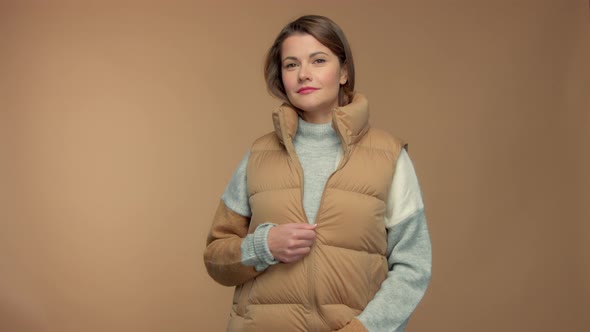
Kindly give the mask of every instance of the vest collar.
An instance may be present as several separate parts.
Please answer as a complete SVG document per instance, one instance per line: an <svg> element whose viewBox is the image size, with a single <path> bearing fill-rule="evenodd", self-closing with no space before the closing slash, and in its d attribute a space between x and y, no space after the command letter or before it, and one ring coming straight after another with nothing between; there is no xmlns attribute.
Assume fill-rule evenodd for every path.
<svg viewBox="0 0 590 332"><path fill-rule="evenodd" d="M369 125L368 121L369 117L368 102L364 96L356 92L352 101L349 105L334 108L332 119L332 126L339 135L346 150L348 146L357 143L364 135L368 131ZM297 131L299 112L287 103L284 103L274 111L272 115L275 132L282 144L289 148L292 144L292 139Z"/></svg>

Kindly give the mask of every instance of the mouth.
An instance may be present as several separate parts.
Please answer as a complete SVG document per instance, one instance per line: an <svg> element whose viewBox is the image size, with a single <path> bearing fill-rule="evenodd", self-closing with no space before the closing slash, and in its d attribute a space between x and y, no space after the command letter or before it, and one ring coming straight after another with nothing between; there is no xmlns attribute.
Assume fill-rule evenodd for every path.
<svg viewBox="0 0 590 332"><path fill-rule="evenodd" d="M297 93L302 94L308 94L313 92L319 89L311 87L303 87L298 90L297 89Z"/></svg>

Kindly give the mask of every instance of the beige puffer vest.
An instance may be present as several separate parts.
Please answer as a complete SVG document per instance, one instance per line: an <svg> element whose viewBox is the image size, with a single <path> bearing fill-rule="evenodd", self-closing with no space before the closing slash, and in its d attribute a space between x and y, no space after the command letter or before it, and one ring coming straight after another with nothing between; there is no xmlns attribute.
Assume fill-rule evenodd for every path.
<svg viewBox="0 0 590 332"><path fill-rule="evenodd" d="M386 256L386 231L384 223L385 207L398 155L402 147L402 142L383 131L368 127L368 104L364 97L357 94L351 104L335 109L333 115L333 126L341 139L344 155L337 169L328 179L316 218L316 240L309 255L295 263L273 265L255 278L236 288L228 331L272 332L277 331L330 331L339 329L362 311L378 290L388 271ZM302 194L303 172L292 143L298 122L298 113L287 105L283 105L273 113L275 132L259 138L253 145L247 168L248 195L252 213L249 232L253 232L260 223L308 223L303 208Z"/></svg>

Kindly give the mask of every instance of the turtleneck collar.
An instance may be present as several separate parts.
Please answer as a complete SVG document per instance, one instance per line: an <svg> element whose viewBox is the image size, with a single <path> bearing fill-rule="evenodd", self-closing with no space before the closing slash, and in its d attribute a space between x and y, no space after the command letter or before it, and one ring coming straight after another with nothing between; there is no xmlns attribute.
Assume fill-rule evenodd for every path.
<svg viewBox="0 0 590 332"><path fill-rule="evenodd" d="M346 150L349 145L357 143L367 131L369 127L368 120L369 116L368 105L368 101L363 95L356 93L351 103L345 106L334 108L333 113L331 126L341 137L343 146ZM287 146L286 141L291 142L297 132L300 117L297 111L293 107L286 103L284 103L272 113L275 131L282 144Z"/></svg>
<svg viewBox="0 0 590 332"><path fill-rule="evenodd" d="M302 144L309 147L318 148L325 148L335 146L340 144L340 141L336 132L330 123L320 124L316 124L307 122L300 117L299 116L297 131L294 137L294 142L298 142L295 144Z"/></svg>

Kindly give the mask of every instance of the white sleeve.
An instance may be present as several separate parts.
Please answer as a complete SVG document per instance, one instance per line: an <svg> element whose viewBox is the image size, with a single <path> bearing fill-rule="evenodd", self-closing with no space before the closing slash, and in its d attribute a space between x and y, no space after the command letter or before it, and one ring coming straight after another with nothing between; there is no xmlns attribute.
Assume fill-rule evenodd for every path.
<svg viewBox="0 0 590 332"><path fill-rule="evenodd" d="M385 222L388 229L399 223L417 211L423 209L424 207L421 191L413 165L405 149L402 149L398 158L391 190L388 198Z"/></svg>

